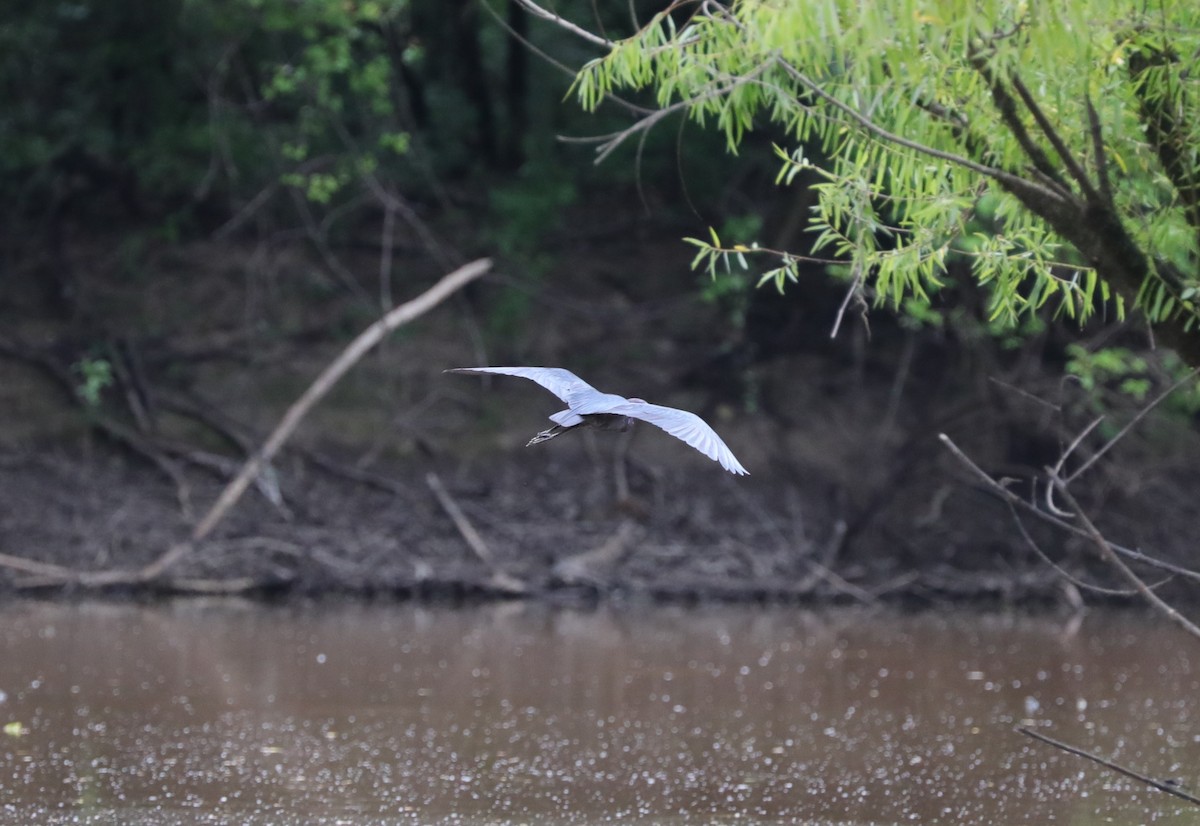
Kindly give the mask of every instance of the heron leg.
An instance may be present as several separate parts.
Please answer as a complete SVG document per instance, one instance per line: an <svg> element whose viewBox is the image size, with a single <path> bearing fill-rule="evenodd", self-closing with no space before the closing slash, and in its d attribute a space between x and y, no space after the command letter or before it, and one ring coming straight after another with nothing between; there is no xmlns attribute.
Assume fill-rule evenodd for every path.
<svg viewBox="0 0 1200 826"><path fill-rule="evenodd" d="M530 439L526 446L531 446L551 439L566 432L571 428L554 425L556 426L540 432Z"/></svg>

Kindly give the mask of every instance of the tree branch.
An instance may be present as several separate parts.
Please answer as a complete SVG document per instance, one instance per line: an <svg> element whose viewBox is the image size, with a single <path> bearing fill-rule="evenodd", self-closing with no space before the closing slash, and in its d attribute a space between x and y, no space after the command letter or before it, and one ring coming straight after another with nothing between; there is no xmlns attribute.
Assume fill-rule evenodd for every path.
<svg viewBox="0 0 1200 826"><path fill-rule="evenodd" d="M393 330L428 311L465 285L486 273L492 267L489 259L480 259L463 266L443 278L423 294L392 310L362 333L319 375L305 392L289 409L259 451L244 464L241 472L226 488L216 502L192 532L191 541L198 542L208 535L228 510L240 497L252 479L256 477L291 435L312 406L323 397L358 360Z"/></svg>
<svg viewBox="0 0 1200 826"><path fill-rule="evenodd" d="M993 478L961 450L945 433L939 434L939 438L961 464L984 485L985 489L1002 500L1031 515L1068 533L1091 540L1091 535L1085 530L1039 508L1027 501ZM1148 555L1136 550L1113 543L1107 543L1115 552L1128 559L1167 572L1178 575L1191 581L1200 583L1200 572L1195 571Z"/></svg>
<svg viewBox="0 0 1200 826"><path fill-rule="evenodd" d="M1111 761L1087 752L1037 732L1025 726L1020 726L1014 729L1018 732L1069 753L1097 763L1105 767L1162 791L1195 804L1200 804L1200 798L1188 793L1177 785L1163 781L1157 780Z"/></svg>
<svg viewBox="0 0 1200 826"><path fill-rule="evenodd" d="M992 95L993 102L1003 121L1023 149L1033 165L1054 187L1060 196L1069 197L1072 193L1060 174L1041 147L1034 141L1021 118L1015 100L1004 87L988 63L985 56L977 51L968 58L972 66L984 78Z"/></svg>
<svg viewBox="0 0 1200 826"><path fill-rule="evenodd" d="M970 170L997 181L1014 192L1023 192L1061 205L1066 203L1062 193L1018 176L1000 168L976 162L967 157L935 148L903 137L887 130L839 99L827 92L789 62L781 58L776 58L776 62L811 94L844 113L867 132L885 141Z"/></svg>
<svg viewBox="0 0 1200 826"><path fill-rule="evenodd" d="M607 48L613 48L614 42L584 29L558 15L543 8L530 0L514 0L530 13L542 19L552 22L561 28L593 44Z"/></svg>
<svg viewBox="0 0 1200 826"><path fill-rule="evenodd" d="M1104 143L1101 122L1090 95L1085 98L1088 116L1089 129L1101 198L1106 208L1110 210L1115 208L1114 194L1107 164L1107 155Z"/></svg>
<svg viewBox="0 0 1200 826"><path fill-rule="evenodd" d="M1072 508L1082 524L1086 533L1097 549L1101 558L1117 570L1138 592L1149 604L1189 634L1200 641L1200 628L1163 599L1148 586L1145 581L1128 567L1114 548L1096 527L1070 492L1067 483L1059 477L1051 475L1051 481Z"/></svg>
<svg viewBox="0 0 1200 826"><path fill-rule="evenodd" d="M1083 169L1045 114L1018 74L1014 73L1011 79L1014 88L1046 138L1048 139L1065 166L1079 185L1086 198L1092 201L1100 201L1099 194Z"/></svg>
<svg viewBox="0 0 1200 826"><path fill-rule="evenodd" d="M1192 162L1195 147L1188 128L1189 124L1178 114L1185 110L1183 90L1179 91L1179 99L1170 95L1163 84L1148 82L1146 76L1156 69L1166 69L1179 61L1179 56L1169 49L1145 45L1131 51L1128 61L1129 72L1148 140L1183 203L1188 223L1200 240L1200 169ZM1161 96L1147 93L1147 87L1162 91Z"/></svg>
<svg viewBox="0 0 1200 826"><path fill-rule="evenodd" d="M185 541L177 543L157 558L139 569L89 572L72 572L58 566L40 567L36 569L49 584L70 582L85 586L100 587L118 584L145 583L156 579L192 552L199 543L207 537L255 479L262 473L308 412L364 354L374 347L390 332L427 312L467 284L485 274L491 267L490 259L478 259L448 274L419 296L393 309L354 339L333 362L329 364L302 395L287 411L261 448L244 463L239 474L231 481ZM32 571L29 565L23 565L19 558L0 556L0 565Z"/></svg>

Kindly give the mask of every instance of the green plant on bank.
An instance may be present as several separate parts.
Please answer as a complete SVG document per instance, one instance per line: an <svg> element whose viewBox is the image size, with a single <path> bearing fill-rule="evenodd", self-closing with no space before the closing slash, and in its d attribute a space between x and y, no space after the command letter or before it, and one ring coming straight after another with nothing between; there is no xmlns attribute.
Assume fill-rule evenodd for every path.
<svg viewBox="0 0 1200 826"><path fill-rule="evenodd" d="M1189 364L1200 365L1200 308L1195 301L1200 284L1200 77L1194 70L1200 47L1200 6L1179 0L1136 6L1114 0L1051 4L939 0L875 3L841 0L819 3L737 0L731 3L675 4L578 72L574 90L587 110L626 90L651 89L662 110L683 109L694 121L720 129L734 152L757 122L768 120L786 129L796 147L779 147L780 183L816 176L812 255L845 265L877 302L901 308L914 297L922 307L945 281L952 257L967 258L973 278L989 290L991 320L1009 325L1044 307L1083 322L1103 307L1115 318L1136 307ZM714 274L740 268L749 255L769 255L776 261L759 279L781 287L800 278L801 266L814 260L787 250L764 250L750 240L724 245L714 231L709 239L690 239L699 250L694 264ZM658 121L657 112L609 141L606 150ZM831 160L819 167L807 160L807 146Z"/></svg>
<svg viewBox="0 0 1200 826"><path fill-rule="evenodd" d="M80 379L74 390L82 401L86 409L93 411L99 408L104 391L113 384L113 371L111 363L105 358L83 357L72 366L72 370Z"/></svg>

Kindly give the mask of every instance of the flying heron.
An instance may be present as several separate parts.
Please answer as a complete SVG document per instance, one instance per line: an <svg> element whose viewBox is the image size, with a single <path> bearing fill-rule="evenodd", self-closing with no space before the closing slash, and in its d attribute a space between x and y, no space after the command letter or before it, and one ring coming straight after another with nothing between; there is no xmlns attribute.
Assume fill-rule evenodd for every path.
<svg viewBox="0 0 1200 826"><path fill-rule="evenodd" d="M648 403L640 398L628 398L599 391L566 369L537 367L482 367L478 368L452 368L443 372L471 374L502 374L530 379L550 391L568 405L567 409L549 416L556 426L540 432L530 439L527 446L546 441L578 427L588 427L601 430L628 431L636 420L646 421L683 441L736 475L749 475L745 469L715 431L700 417L688 411Z"/></svg>

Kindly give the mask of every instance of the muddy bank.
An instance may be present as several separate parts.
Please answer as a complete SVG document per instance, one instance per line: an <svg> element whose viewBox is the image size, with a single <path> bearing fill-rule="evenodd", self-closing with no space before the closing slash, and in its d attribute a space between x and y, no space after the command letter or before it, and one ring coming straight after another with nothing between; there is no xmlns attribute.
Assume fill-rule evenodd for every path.
<svg viewBox="0 0 1200 826"><path fill-rule="evenodd" d="M1006 508L968 483L944 456L895 495L911 502L931 497L939 513L913 512L893 501L858 523L846 521L847 505L827 483L785 479L771 473L738 480L699 460L672 467L629 460L624 483L614 475L613 442L558 439L554 450L491 451L471 459L415 460L360 471L327 456L287 456L275 468L282 500L273 504L262 490L250 490L210 539L189 551L154 583L114 583L116 591L236 591L320 593L333 591L439 596L475 594L586 597L615 593L744 599L986 599L1071 601L1076 594L1018 538ZM135 571L186 538L196 513L208 507L223 486L215 474L188 472L185 486L174 484L157 469L102 444L83 451L8 452L0 460L0 553L80 571ZM1083 577L1090 568L1088 547L1032 526L1048 554ZM63 587L36 567L23 568L10 562L1 574L6 588Z"/></svg>

